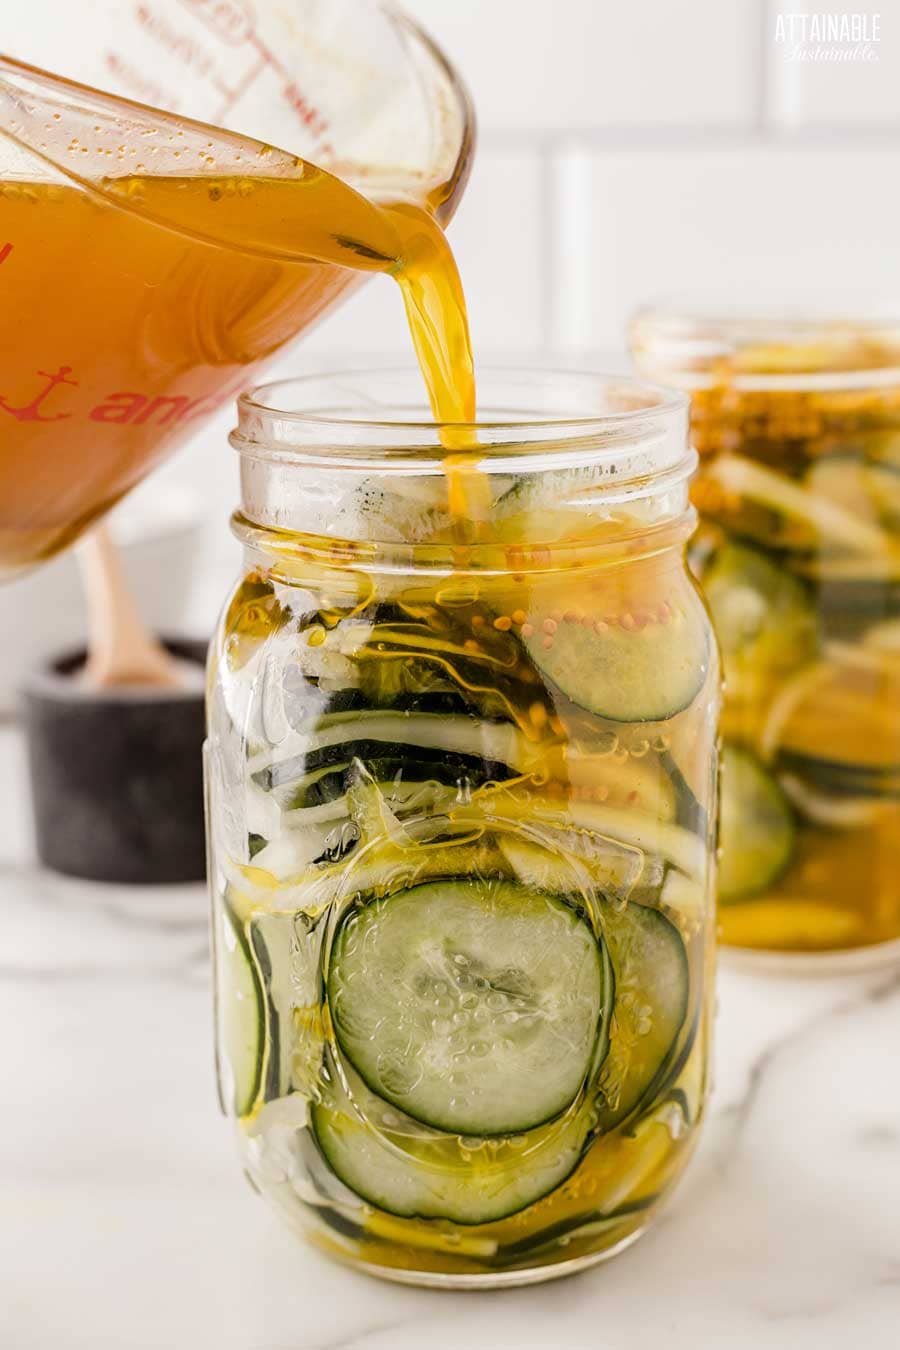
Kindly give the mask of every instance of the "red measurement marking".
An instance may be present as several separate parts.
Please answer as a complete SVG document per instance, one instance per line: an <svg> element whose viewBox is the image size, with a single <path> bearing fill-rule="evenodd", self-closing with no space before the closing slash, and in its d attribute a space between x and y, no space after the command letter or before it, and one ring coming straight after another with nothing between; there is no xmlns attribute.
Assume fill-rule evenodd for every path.
<svg viewBox="0 0 900 1350"><path fill-rule="evenodd" d="M29 404L18 408L11 406L1 394L0 397L0 407L18 420L24 422L29 421L50 422L67 418L72 415L68 413L59 413L48 416L41 415L40 407L57 385L65 385L77 387L78 381L67 378L73 369L68 366L63 366L54 374L38 371L38 375L48 382Z"/></svg>
<svg viewBox="0 0 900 1350"><path fill-rule="evenodd" d="M183 4L192 11L224 42L230 45L239 46L251 36L255 22L255 17L252 7L247 0L182 0Z"/></svg>
<svg viewBox="0 0 900 1350"><path fill-rule="evenodd" d="M318 139L320 153L332 153L332 147L325 138L329 128L328 120L296 84L291 70L260 37L256 29L256 16L250 0L181 0L182 5L197 17L225 44L237 47L247 45L256 49L259 59L233 89L212 73L212 82L223 96L224 102L217 114L217 119L222 121L268 66L283 80L282 95L297 114L300 120ZM150 23L149 8L141 5L138 9L146 14L145 23Z"/></svg>
<svg viewBox="0 0 900 1350"><path fill-rule="evenodd" d="M13 244L8 242L0 250L0 265L9 256L13 248Z"/></svg>
<svg viewBox="0 0 900 1350"><path fill-rule="evenodd" d="M256 48L267 64L279 74L285 82L284 94L292 105L301 114L301 119L317 136L322 137L329 130L329 124L327 119L316 106L305 98L294 81L290 70L263 41L255 31L249 34L249 40Z"/></svg>
<svg viewBox="0 0 900 1350"><path fill-rule="evenodd" d="M227 115L239 100L246 93L266 67L266 58L261 54L259 60L245 75L236 87L230 89L220 81L215 81L216 87L224 95L224 101L219 110L218 119L224 122Z"/></svg>

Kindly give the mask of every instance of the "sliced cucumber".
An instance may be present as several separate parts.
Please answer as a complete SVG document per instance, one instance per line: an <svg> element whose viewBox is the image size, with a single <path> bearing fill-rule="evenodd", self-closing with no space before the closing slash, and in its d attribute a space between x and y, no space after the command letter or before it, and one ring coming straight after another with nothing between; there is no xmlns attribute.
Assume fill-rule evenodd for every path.
<svg viewBox="0 0 900 1350"><path fill-rule="evenodd" d="M527 1130L558 1115L573 1102L587 1077L604 1024L611 992L605 986L600 948L584 917L562 898L507 882L470 878L423 885L352 909L341 924L332 953L327 989L335 1032L342 1050L373 1092L427 1125L456 1133L486 1136Z"/></svg>
<svg viewBox="0 0 900 1350"><path fill-rule="evenodd" d="M574 537L596 525L599 514L608 514L609 508L597 493L604 485L604 470L592 465L560 470L545 470L522 476L498 501L492 515L493 532L496 538L506 543L524 543L532 545L542 540Z"/></svg>
<svg viewBox="0 0 900 1350"><path fill-rule="evenodd" d="M527 1207L559 1185L576 1167L591 1130L591 1112L587 1105L524 1135L495 1139L469 1138L433 1131L379 1099L350 1067L340 1070L330 1062L321 1101L312 1106L311 1116L316 1140L329 1166L347 1187L379 1209L404 1217L441 1218L470 1226L495 1221Z"/></svg>
<svg viewBox="0 0 900 1350"><path fill-rule="evenodd" d="M885 778L900 776L900 662L869 648L843 646L828 650L831 658L802 672L782 688L772 704L761 742L764 756L780 768L783 763L793 768L817 761L837 766L845 775Z"/></svg>
<svg viewBox="0 0 900 1350"><path fill-rule="evenodd" d="M659 893L659 904L666 910L678 918L681 924L689 930L696 930L704 921L708 906L707 890L695 881L687 877L674 868L669 867L666 871Z"/></svg>
<svg viewBox="0 0 900 1350"><path fill-rule="evenodd" d="M878 526L856 516L853 510L819 495L782 474L743 456L728 454L713 459L707 466L705 474L729 494L733 494L774 513L784 521L784 532L773 539L774 547L784 546L784 541L791 540L804 550L819 547L843 548L859 554L886 555L891 551L891 536Z"/></svg>
<svg viewBox="0 0 900 1350"><path fill-rule="evenodd" d="M649 1100L677 1046L688 1014L690 977L687 953L681 936L674 924L659 910L630 902L621 911L606 905L601 912L602 932L614 972L616 991L609 1050L599 1076L599 1130L609 1130L630 1115L642 1102Z"/></svg>
<svg viewBox="0 0 900 1350"><path fill-rule="evenodd" d="M420 482L421 491L414 493L386 488L375 480L363 483L352 496L342 499L334 526L347 539L371 538L384 542L417 542L429 540L448 528L451 522L446 486L442 479L425 479Z"/></svg>
<svg viewBox="0 0 900 1350"><path fill-rule="evenodd" d="M660 753L658 762L665 773L674 805L672 816L657 812L657 818L663 823L673 820L690 833L703 837L707 834L708 812L686 777L671 750L667 750ZM710 765L706 763L703 768L708 778L711 774Z"/></svg>
<svg viewBox="0 0 900 1350"><path fill-rule="evenodd" d="M776 680L815 657L817 649L816 615L805 585L757 549L730 542L711 554L701 569L700 580L709 603L722 652L730 699L747 700L764 698Z"/></svg>
<svg viewBox="0 0 900 1350"><path fill-rule="evenodd" d="M289 952L291 916L283 915L255 916L246 926L249 950L258 975L262 1001L262 1050L257 1100L268 1102L279 1099L289 1090L291 1042L288 1034L292 1005L292 992L289 986L289 964L283 960L286 945Z"/></svg>
<svg viewBox="0 0 900 1350"><path fill-rule="evenodd" d="M516 878L524 885L559 895L595 896L621 909L628 901L659 907L674 916L686 930L695 931L704 918L707 905L706 887L680 872L658 856L645 855L612 843L590 847L569 846L563 853L558 849L511 832L498 833L498 843Z"/></svg>
<svg viewBox="0 0 900 1350"><path fill-rule="evenodd" d="M596 488L604 486L604 470L593 464L566 469L542 470L529 474L523 474L497 501L494 518L501 519L568 505L581 506L585 495L596 513ZM532 538L540 537L532 533Z"/></svg>
<svg viewBox="0 0 900 1350"><path fill-rule="evenodd" d="M630 605L618 590L613 595L585 590L582 599L559 620L560 610L541 604L533 604L529 620L532 633L525 640L529 654L537 666L569 700L595 714L619 722L663 721L688 706L702 688L710 665L707 617L697 594L683 582L659 593L651 605Z"/></svg>
<svg viewBox="0 0 900 1350"><path fill-rule="evenodd" d="M673 777L671 757L650 752L639 758L631 756L620 758L607 754L591 753L588 743L573 742L566 746L563 774L574 797L608 803L610 807L623 807L651 815L662 822L674 821L679 809L679 790L682 785Z"/></svg>
<svg viewBox="0 0 900 1350"><path fill-rule="evenodd" d="M794 849L795 830L792 810L784 792L753 755L735 746L726 746L722 758L720 830L719 897L722 904L734 903L764 891L772 885L788 866Z"/></svg>
<svg viewBox="0 0 900 1350"><path fill-rule="evenodd" d="M900 520L900 475L893 469L846 456L835 456L812 465L805 478L812 491L854 514L859 518L895 531Z"/></svg>
<svg viewBox="0 0 900 1350"><path fill-rule="evenodd" d="M625 903L639 885L643 888L661 882L663 868L654 866L655 860L643 858L636 852L611 843L604 847L568 849L564 852L552 846L552 840L542 843L513 831L498 832L498 844L518 881L527 887L554 894L587 896L596 893L615 903Z"/></svg>
<svg viewBox="0 0 900 1350"><path fill-rule="evenodd" d="M265 1030L264 1001L257 968L242 926L232 910L226 894L219 916L216 946L217 962L216 988L220 1092L224 1110L241 1118L250 1112L259 1092L262 1073Z"/></svg>
<svg viewBox="0 0 900 1350"><path fill-rule="evenodd" d="M551 838L558 832L560 845L590 859L597 851L604 855L611 842L636 850L651 858L658 857L672 864L688 876L703 883L707 872L707 856L705 839L678 825L659 821L641 812L576 800L561 802L536 792L511 790L502 786L479 789L470 802L455 804L448 810L448 816L456 825L501 822L523 822L544 832Z"/></svg>

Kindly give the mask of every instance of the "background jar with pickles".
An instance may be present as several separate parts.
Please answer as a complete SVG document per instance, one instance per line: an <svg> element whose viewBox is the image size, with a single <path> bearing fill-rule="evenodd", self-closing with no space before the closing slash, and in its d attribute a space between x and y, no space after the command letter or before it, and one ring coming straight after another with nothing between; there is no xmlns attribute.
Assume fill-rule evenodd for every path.
<svg viewBox="0 0 900 1350"><path fill-rule="evenodd" d="M632 324L632 349L641 370L692 395L692 436L702 462L692 495L702 519L692 547L692 564L706 592L722 651L725 674L719 899L722 938L732 946L795 953L856 952L855 961L900 956L900 325L864 320L714 316L656 307L638 314Z"/></svg>

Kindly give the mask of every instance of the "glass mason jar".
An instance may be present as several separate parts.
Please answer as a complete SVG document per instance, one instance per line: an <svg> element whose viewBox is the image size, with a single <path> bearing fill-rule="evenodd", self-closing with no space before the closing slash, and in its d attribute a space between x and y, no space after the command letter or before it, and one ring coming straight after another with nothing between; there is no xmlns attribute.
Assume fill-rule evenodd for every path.
<svg viewBox="0 0 900 1350"><path fill-rule="evenodd" d="M585 376L482 373L480 425L464 432L423 421L419 376L385 372L272 384L243 399L233 442L241 454L243 504L233 523L245 553L244 574L226 606L211 660L208 779L220 1090L252 1182L302 1232L331 1254L398 1281L459 1286L516 1284L574 1270L619 1250L639 1234L688 1161L704 1106L709 1048L718 668L708 617L683 560L690 530L686 399L644 385Z"/></svg>
<svg viewBox="0 0 900 1350"><path fill-rule="evenodd" d="M834 953L838 966L900 957L900 461L900 326L883 323L702 315L651 309L633 323L633 348L641 370L691 391L693 440L702 460L693 495L703 521L692 546L692 562L708 598L723 654L726 683L719 890L721 930L726 944L783 953Z"/></svg>

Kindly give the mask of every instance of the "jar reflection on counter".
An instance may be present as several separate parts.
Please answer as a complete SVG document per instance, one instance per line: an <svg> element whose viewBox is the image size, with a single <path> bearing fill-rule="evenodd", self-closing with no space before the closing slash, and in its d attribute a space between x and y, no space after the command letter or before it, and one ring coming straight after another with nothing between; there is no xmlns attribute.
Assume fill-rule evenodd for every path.
<svg viewBox="0 0 900 1350"><path fill-rule="evenodd" d="M659 308L640 313L632 323L632 347L641 371L690 392L692 435L702 463L692 494L702 522L692 546L692 565L707 595L722 650L726 684L723 724L722 845L719 886L721 932L726 945L786 953L851 953L856 963L900 957L900 503L900 322L707 315Z"/></svg>

